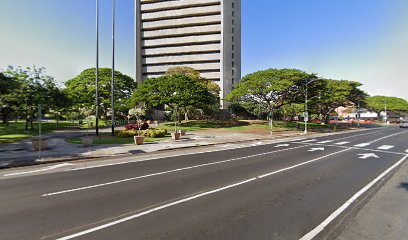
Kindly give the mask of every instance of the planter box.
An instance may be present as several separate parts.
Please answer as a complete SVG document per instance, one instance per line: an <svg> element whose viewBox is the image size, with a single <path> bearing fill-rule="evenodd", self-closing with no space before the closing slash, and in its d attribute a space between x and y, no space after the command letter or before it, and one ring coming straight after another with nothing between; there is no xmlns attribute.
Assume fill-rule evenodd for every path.
<svg viewBox="0 0 408 240"><path fill-rule="evenodd" d="M134 140L136 145L142 145L144 140L144 136L134 136Z"/></svg>
<svg viewBox="0 0 408 240"><path fill-rule="evenodd" d="M82 144L85 148L86 147L92 146L93 138L93 136L85 136L81 138L82 142Z"/></svg>
<svg viewBox="0 0 408 240"><path fill-rule="evenodd" d="M176 132L174 133L175 132L171 133L172 139L175 140L179 140L181 136L180 132Z"/></svg>
<svg viewBox="0 0 408 240"><path fill-rule="evenodd" d="M40 150L42 151L47 149L48 147L48 138L44 137L38 138L40 137L33 137L32 140L32 146L35 151L39 151Z"/></svg>
<svg viewBox="0 0 408 240"><path fill-rule="evenodd" d="M181 134L181 136L185 136L186 134L186 130L177 130L179 131L177 132Z"/></svg>

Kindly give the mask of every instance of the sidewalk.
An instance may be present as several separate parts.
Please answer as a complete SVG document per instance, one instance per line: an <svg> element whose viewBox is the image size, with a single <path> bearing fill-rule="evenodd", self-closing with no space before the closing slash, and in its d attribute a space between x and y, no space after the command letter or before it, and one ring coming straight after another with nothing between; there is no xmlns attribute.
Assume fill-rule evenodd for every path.
<svg viewBox="0 0 408 240"><path fill-rule="evenodd" d="M383 186L379 190L357 214L347 224L336 240L397 240L408 239L408 163L406 160L392 178Z"/></svg>
<svg viewBox="0 0 408 240"><path fill-rule="evenodd" d="M271 137L267 135L242 133L219 131L198 131L190 132L180 140L168 140L151 143L144 143L143 145L125 144L94 145L90 147L83 147L79 144L74 144L65 142L65 138L75 136L81 136L85 134L81 131L75 130L68 131L57 131L47 135L49 137L48 144L49 148L40 153L32 149L31 143L31 139L27 139L13 144L4 144L0 145L0 168L32 165L41 163L82 159L132 155L133 154L147 153L166 150L204 146L230 143L245 142L251 141L282 138L302 135L302 132L280 132L276 133ZM106 131L110 131L110 129L102 129L101 132Z"/></svg>

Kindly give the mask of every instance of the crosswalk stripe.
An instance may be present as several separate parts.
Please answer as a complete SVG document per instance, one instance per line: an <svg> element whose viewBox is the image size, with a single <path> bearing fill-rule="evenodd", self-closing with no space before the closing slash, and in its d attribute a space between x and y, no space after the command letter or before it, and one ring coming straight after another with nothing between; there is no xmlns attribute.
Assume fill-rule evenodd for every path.
<svg viewBox="0 0 408 240"><path fill-rule="evenodd" d="M303 143L305 143L317 141L316 139L312 139L308 140L300 141Z"/></svg>
<svg viewBox="0 0 408 240"><path fill-rule="evenodd" d="M353 145L356 147L363 147L368 146L371 144L369 143L360 143L362 144Z"/></svg>
<svg viewBox="0 0 408 240"><path fill-rule="evenodd" d="M383 150L388 150L394 147L395 146L388 145L384 145L380 147L378 147L378 149Z"/></svg>
<svg viewBox="0 0 408 240"><path fill-rule="evenodd" d="M336 143L336 145L344 145L350 143L348 142L338 142L340 143Z"/></svg>
<svg viewBox="0 0 408 240"><path fill-rule="evenodd" d="M327 140L323 141L317 143L321 144L324 143L322 144L326 143L329 143L335 141L333 140Z"/></svg>

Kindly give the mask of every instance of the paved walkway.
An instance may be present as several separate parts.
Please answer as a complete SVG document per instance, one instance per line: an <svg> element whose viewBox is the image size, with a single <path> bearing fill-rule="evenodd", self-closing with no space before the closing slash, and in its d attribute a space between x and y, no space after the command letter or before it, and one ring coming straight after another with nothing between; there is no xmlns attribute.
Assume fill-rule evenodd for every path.
<svg viewBox="0 0 408 240"><path fill-rule="evenodd" d="M49 137L48 144L49 148L45 151L39 152L33 150L31 139L27 139L13 144L4 144L0 145L0 168L6 167L30 165L44 162L48 162L89 158L96 158L154 152L158 151L191 147L204 146L227 143L232 143L265 139L273 139L301 135L303 132L282 132L276 133L271 137L267 135L230 132L228 131L196 131L188 133L179 140L168 140L140 145L128 144L124 144L94 145L90 147L84 147L79 144L74 144L65 142L65 138L75 136L83 136L85 132L77 130L65 130L63 131L57 131L47 135ZM109 132L111 129L101 129L101 132Z"/></svg>

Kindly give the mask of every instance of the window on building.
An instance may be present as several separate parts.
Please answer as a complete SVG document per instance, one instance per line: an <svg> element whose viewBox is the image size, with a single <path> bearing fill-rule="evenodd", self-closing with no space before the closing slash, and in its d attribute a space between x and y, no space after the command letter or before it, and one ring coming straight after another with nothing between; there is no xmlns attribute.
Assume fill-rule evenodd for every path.
<svg viewBox="0 0 408 240"><path fill-rule="evenodd" d="M232 45L232 49L234 52L234 45Z"/></svg>
<svg viewBox="0 0 408 240"><path fill-rule="evenodd" d="M235 23L234 19L232 19L232 25L236 24Z"/></svg>
<svg viewBox="0 0 408 240"><path fill-rule="evenodd" d="M232 84L235 84L235 78L232 78Z"/></svg>
<svg viewBox="0 0 408 240"><path fill-rule="evenodd" d="M234 36L232 36L232 42L234 42Z"/></svg>
<svg viewBox="0 0 408 240"><path fill-rule="evenodd" d="M234 58L234 53L232 53L232 58Z"/></svg>
<svg viewBox="0 0 408 240"><path fill-rule="evenodd" d="M235 64L233 60L232 62L232 66L233 68Z"/></svg>
<svg viewBox="0 0 408 240"><path fill-rule="evenodd" d="M232 2L232 7L234 10L234 2Z"/></svg>
<svg viewBox="0 0 408 240"><path fill-rule="evenodd" d="M232 11L232 15L234 18L234 11Z"/></svg>

